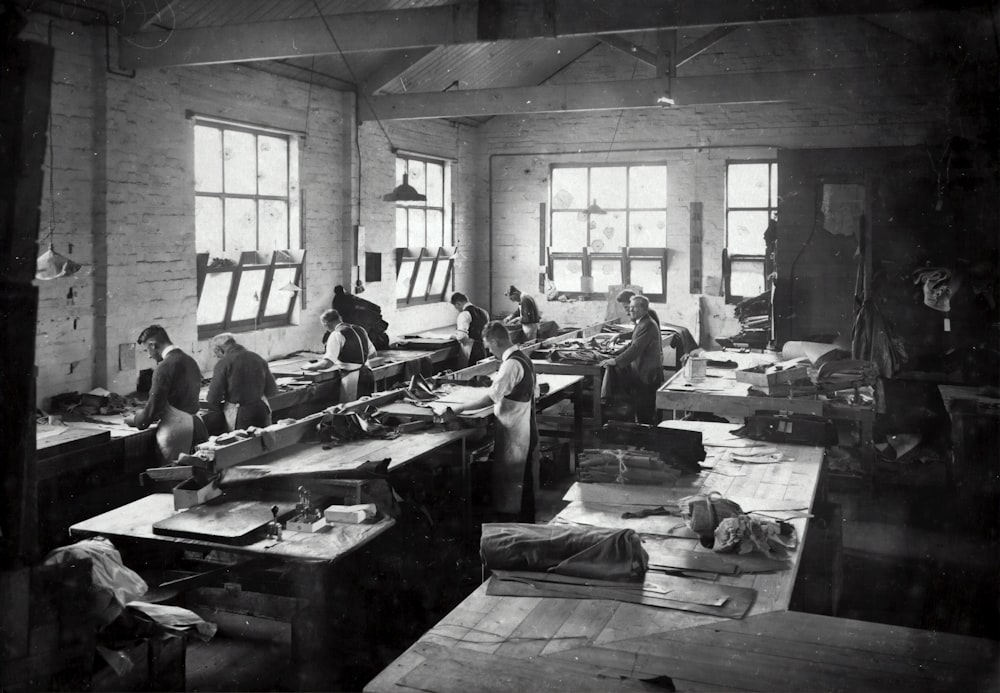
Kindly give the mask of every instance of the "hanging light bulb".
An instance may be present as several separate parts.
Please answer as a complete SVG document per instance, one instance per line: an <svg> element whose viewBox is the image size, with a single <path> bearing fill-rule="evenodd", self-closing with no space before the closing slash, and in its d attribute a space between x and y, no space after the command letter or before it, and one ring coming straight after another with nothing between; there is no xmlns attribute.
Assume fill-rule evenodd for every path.
<svg viewBox="0 0 1000 693"><path fill-rule="evenodd" d="M35 279L47 281L75 274L82 266L69 258L54 250L51 240L48 245L48 249L41 255L37 259Z"/></svg>

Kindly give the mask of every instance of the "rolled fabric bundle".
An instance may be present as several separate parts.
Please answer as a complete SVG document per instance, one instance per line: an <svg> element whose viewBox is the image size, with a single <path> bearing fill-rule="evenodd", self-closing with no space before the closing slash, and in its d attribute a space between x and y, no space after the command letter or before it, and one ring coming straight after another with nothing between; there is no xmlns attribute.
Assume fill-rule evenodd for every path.
<svg viewBox="0 0 1000 693"><path fill-rule="evenodd" d="M632 529L619 530L568 525L542 525L511 523L483 523L480 552L484 565L490 569L523 571L548 572L567 576L628 582L642 580L648 566L648 556L642 546L638 534Z"/></svg>

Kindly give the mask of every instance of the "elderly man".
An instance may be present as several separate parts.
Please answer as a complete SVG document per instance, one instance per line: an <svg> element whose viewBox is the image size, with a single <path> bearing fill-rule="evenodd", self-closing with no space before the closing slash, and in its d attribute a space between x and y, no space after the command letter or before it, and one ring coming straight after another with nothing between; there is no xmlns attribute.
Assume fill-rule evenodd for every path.
<svg viewBox="0 0 1000 693"><path fill-rule="evenodd" d="M496 418L494 451L491 478L493 505L500 518L534 523L535 506L534 492L538 479L538 435L535 406L538 390L536 378L530 358L511 342L509 334L504 324L498 321L490 321L483 331L483 339L486 346L501 362L492 384L481 398L451 408L457 413L481 408L491 403Z"/></svg>
<svg viewBox="0 0 1000 693"><path fill-rule="evenodd" d="M509 325L520 325L524 336L524 341L534 340L537 336L540 319L540 312L533 297L520 291L516 286L510 285L505 295L519 307L507 318L504 324Z"/></svg>
<svg viewBox="0 0 1000 693"><path fill-rule="evenodd" d="M213 354L219 359L214 369L207 397L209 408L214 411L223 411L228 430L245 429L251 426L264 427L271 425L271 409L267 398L275 396L278 391L276 383L267 363L262 357L239 344L232 333L222 333L212 338L210 343Z"/></svg>
<svg viewBox="0 0 1000 693"><path fill-rule="evenodd" d="M650 314L648 298L641 296L633 296L629 303L629 313L635 325L631 343L624 351L613 358L601 362L601 366L618 368L633 395L633 402L636 422L656 425L655 392L663 382L662 349L659 326Z"/></svg>
<svg viewBox="0 0 1000 693"><path fill-rule="evenodd" d="M374 390L374 375L366 363L377 352L364 328L344 322L339 312L334 309L327 309L321 316L321 323L330 333L327 340L324 356L315 363L302 367L309 371L326 369L338 365L341 371L340 394L340 403L346 403L371 394Z"/></svg>
<svg viewBox="0 0 1000 693"><path fill-rule="evenodd" d="M198 415L201 383L201 372L195 360L173 344L164 328L159 325L150 325L140 333L137 342L157 364L153 376L148 399L144 409L134 415L125 417L124 424L144 430L158 420L156 435L158 451L163 463L173 462L182 453L191 453L194 445L207 440L207 429Z"/></svg>
<svg viewBox="0 0 1000 693"><path fill-rule="evenodd" d="M483 309L471 303L463 292L454 292L449 300L458 313L456 320L456 330L453 336L459 342L461 354L457 364L460 369L486 358L486 352L481 331L489 321L489 314Z"/></svg>

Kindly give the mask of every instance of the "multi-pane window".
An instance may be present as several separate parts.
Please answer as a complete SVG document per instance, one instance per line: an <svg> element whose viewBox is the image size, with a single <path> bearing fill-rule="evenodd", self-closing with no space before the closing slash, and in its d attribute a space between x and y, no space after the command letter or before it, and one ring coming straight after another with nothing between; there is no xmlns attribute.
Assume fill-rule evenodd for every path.
<svg viewBox="0 0 1000 693"><path fill-rule="evenodd" d="M289 133L195 117L194 134L195 222L198 277L197 322L201 338L223 331L245 331L290 323L301 279L303 255L299 218L299 136Z"/></svg>
<svg viewBox="0 0 1000 693"><path fill-rule="evenodd" d="M766 289L765 264L766 253L765 234L770 220L777 217L777 165L774 161L732 162L727 165L726 214L727 241L726 246L727 261L724 268L727 299L736 300L761 294Z"/></svg>
<svg viewBox="0 0 1000 693"><path fill-rule="evenodd" d="M664 301L666 291L667 197L667 166L642 164L586 167L556 166L551 170L548 263L549 275L560 292L569 295L606 295L611 286L628 284L641 287L644 294L653 300Z"/></svg>
<svg viewBox="0 0 1000 693"><path fill-rule="evenodd" d="M451 168L447 161L400 154L396 158L396 184L401 186L405 182L427 198L422 201L396 200L396 299L399 306L446 301L453 284L455 249L451 213Z"/></svg>

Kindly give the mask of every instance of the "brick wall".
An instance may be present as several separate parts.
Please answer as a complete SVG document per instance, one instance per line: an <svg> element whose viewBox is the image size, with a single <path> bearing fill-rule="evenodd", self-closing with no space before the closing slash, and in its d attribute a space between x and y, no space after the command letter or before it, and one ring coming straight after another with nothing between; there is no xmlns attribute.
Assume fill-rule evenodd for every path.
<svg viewBox="0 0 1000 693"><path fill-rule="evenodd" d="M888 84L878 98L849 87L840 99L800 103L777 103L496 117L481 126L477 177L488 185L477 189L477 224L486 254L492 237L491 272L477 272L476 296L489 296L493 310L509 310L503 291L511 282L530 291L537 289L539 203L548 201L548 174L550 165L568 163L594 164L637 161L666 161L668 168L668 283L666 304L653 304L662 319L688 326L707 348L715 337L733 335L739 327L722 297L721 254L725 244L725 161L774 155L782 148L875 147L920 144L942 131L946 105L929 106L894 97ZM900 65L914 58L914 45L853 17L804 23L763 25L740 29L677 70L680 76L719 72L745 73L794 69ZM653 77L653 68L606 46L598 46L551 80L556 83ZM703 295L690 294L689 204L695 200L704 203L704 237L702 257ZM562 324L580 324L603 318L605 301L560 303L541 301L542 314ZM808 234L808 224L780 224L781 241L794 246ZM678 42L682 47L699 34L693 32Z"/></svg>

